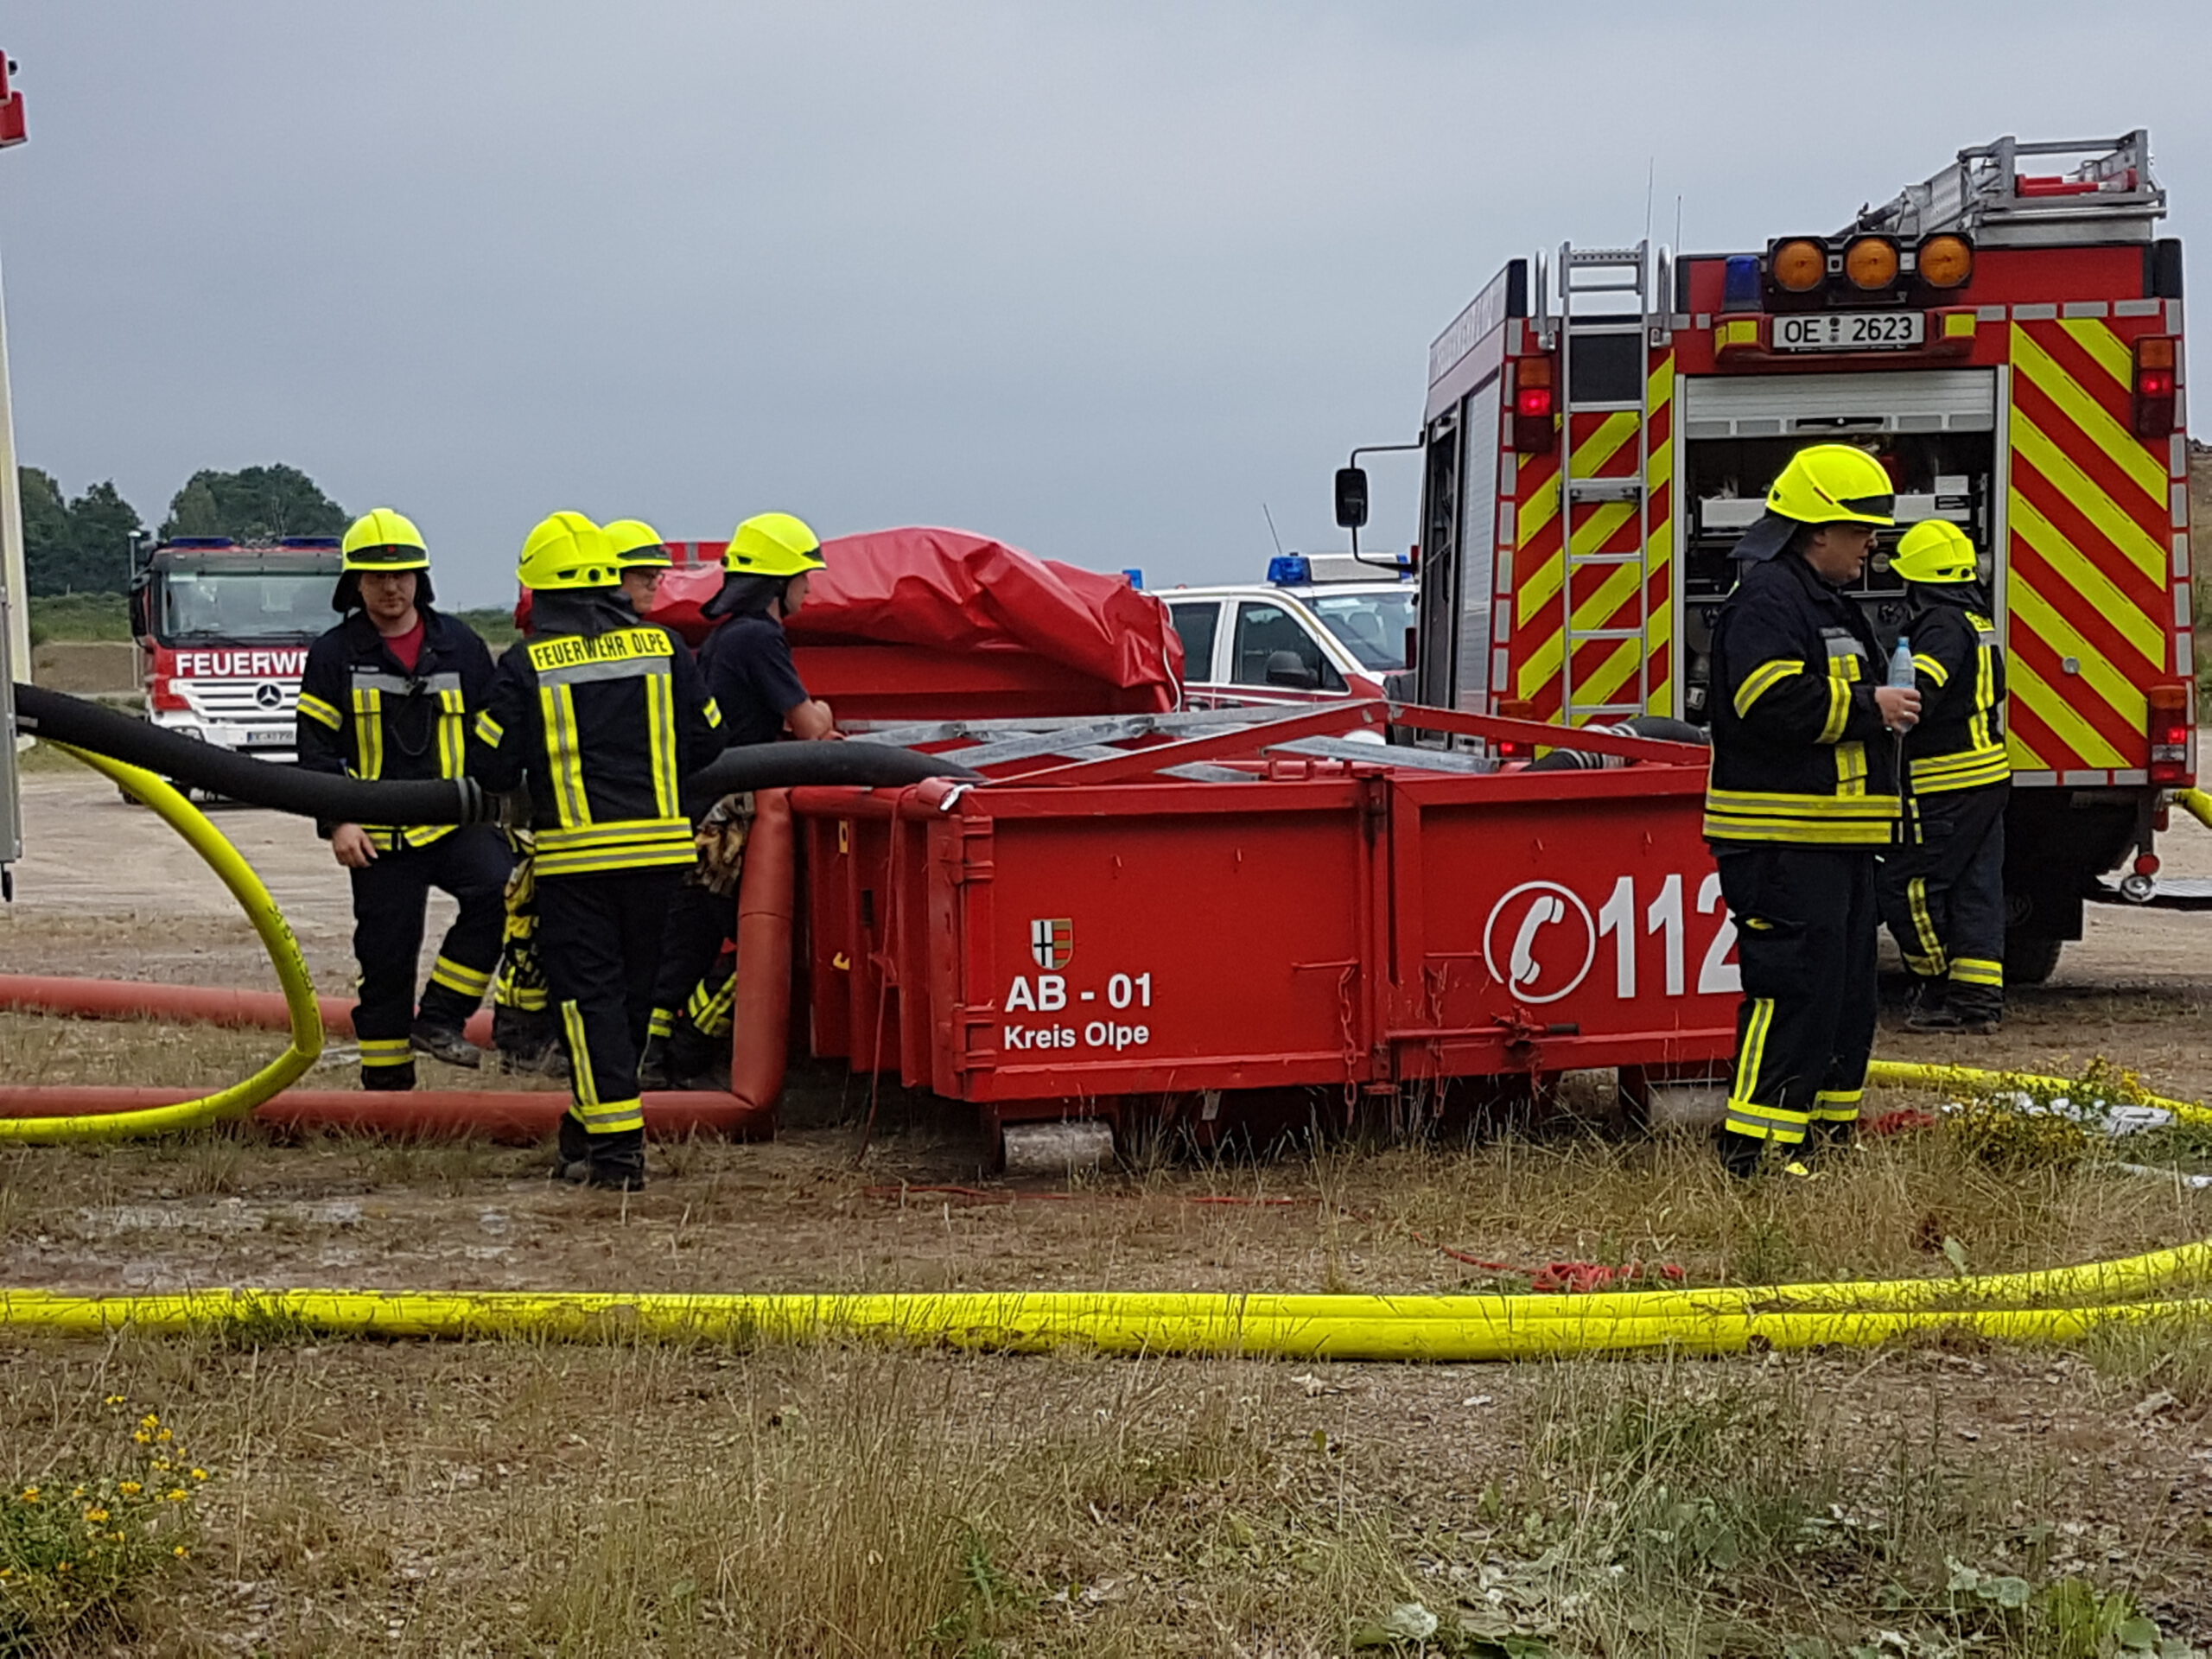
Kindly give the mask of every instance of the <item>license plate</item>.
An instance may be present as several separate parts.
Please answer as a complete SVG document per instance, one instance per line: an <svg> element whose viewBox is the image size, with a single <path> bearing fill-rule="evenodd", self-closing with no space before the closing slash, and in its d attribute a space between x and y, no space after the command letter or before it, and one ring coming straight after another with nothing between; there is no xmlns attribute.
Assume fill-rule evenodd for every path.
<svg viewBox="0 0 2212 1659"><path fill-rule="evenodd" d="M245 734L245 742L250 747L278 747L290 744L294 737L294 732L283 729L248 730Z"/></svg>
<svg viewBox="0 0 2212 1659"><path fill-rule="evenodd" d="M1925 343L1925 315L1918 311L1900 312L1821 313L1777 315L1772 320L1773 348L1778 351L1840 352L1910 348Z"/></svg>

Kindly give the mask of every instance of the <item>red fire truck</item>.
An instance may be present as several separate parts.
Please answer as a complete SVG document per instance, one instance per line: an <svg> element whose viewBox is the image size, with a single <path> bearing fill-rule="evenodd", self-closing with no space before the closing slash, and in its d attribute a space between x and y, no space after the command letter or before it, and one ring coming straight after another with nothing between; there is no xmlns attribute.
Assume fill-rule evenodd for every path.
<svg viewBox="0 0 2212 1659"><path fill-rule="evenodd" d="M2008 730L2015 785L2008 826L2009 977L2031 983L2050 975L2063 941L2080 938L2084 895L2133 854L2123 893L2147 898L2166 798L2195 776L2180 245L2154 235L2165 202L2142 130L2115 140L2032 143L2008 137L1961 151L1954 164L1831 233L1786 233L1752 251L1670 257L1665 249L1574 247L1507 264L1432 345L1425 416L1418 700L1429 705L1580 724L1649 713L1704 721L1709 625L1732 581L1729 551L1789 454L1813 440L1863 442L1896 478L1898 524L1941 516L1961 524L1983 553L2009 655ZM1878 554L1856 592L1887 644L1904 617L1904 591ZM1364 518L1365 478L1349 467L1338 482L1340 523Z"/></svg>
<svg viewBox="0 0 2212 1659"><path fill-rule="evenodd" d="M129 606L149 720L221 747L249 751L260 758L289 761L295 753L295 709L308 645L334 621L329 603L341 565L339 538L300 537L251 546L218 537L180 537L154 546L134 562Z"/></svg>

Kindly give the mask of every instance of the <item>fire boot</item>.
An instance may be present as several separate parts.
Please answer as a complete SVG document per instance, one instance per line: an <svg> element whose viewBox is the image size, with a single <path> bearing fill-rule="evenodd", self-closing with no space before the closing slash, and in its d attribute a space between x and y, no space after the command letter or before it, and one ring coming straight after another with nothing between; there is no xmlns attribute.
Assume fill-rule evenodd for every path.
<svg viewBox="0 0 2212 1659"><path fill-rule="evenodd" d="M1951 1022L1946 1028L1962 1035L1990 1035L1997 1032L2002 1023L2004 1012L2002 991L1991 988L1971 985L1954 986L1945 1007Z"/></svg>
<svg viewBox="0 0 2212 1659"><path fill-rule="evenodd" d="M730 1085L728 1043L727 1038L707 1037L685 1020L679 1020L666 1044L667 1087L689 1090L727 1091Z"/></svg>
<svg viewBox="0 0 2212 1659"><path fill-rule="evenodd" d="M1719 1147L1723 1167L1732 1177L1747 1180L1758 1173L1767 1143L1764 1140L1724 1128L1719 1134Z"/></svg>
<svg viewBox="0 0 2212 1659"><path fill-rule="evenodd" d="M564 1079L569 1074L568 1059L560 1046L550 1020L543 1014L525 1011L503 1005L495 1005L493 1018L493 1046L499 1054L504 1069L511 1073L539 1075Z"/></svg>
<svg viewBox="0 0 2212 1659"><path fill-rule="evenodd" d="M467 1039L461 1029L416 1019L410 1027L410 1040L413 1051L452 1065L470 1069L480 1068L483 1051Z"/></svg>
<svg viewBox="0 0 2212 1659"><path fill-rule="evenodd" d="M1907 1001L1906 1029L1920 1033L1951 1032L1958 1029L1958 1018L1949 1007L1948 982L1942 979L1916 977Z"/></svg>

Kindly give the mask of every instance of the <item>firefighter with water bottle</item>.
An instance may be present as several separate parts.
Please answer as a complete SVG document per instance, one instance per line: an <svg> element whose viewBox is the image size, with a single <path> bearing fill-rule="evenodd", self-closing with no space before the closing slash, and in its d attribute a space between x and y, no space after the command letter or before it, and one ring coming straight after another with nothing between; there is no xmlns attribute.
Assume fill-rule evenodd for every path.
<svg viewBox="0 0 2212 1659"><path fill-rule="evenodd" d="M1737 932L1742 983L1737 1061L1720 1141L1724 1166L1739 1177L1756 1174L1770 1147L1789 1153L1815 1134L1847 1139L1858 1121L1877 1017L1877 857L1895 842L1901 815L1895 735L1917 719L1920 691L1884 683L1883 655L1868 620L1842 589L1862 572L1880 528L1893 524L1894 485L1878 460L1847 444L1816 444L1796 453L1770 486L1764 514L1734 550L1742 572L1713 624L1713 760L1703 823Z"/></svg>
<svg viewBox="0 0 2212 1659"><path fill-rule="evenodd" d="M1986 1034L1995 1031L2004 1014L2004 825L2012 783L2005 731L2005 658L1972 543L1963 531L1948 521L1929 520L1906 532L1891 560L1891 571L1906 583L1910 607L1900 639L1924 713L1904 743L1909 793L1905 835L1884 858L1878 897L1884 917L1900 947L1912 982L1907 1026L1913 1030Z"/></svg>

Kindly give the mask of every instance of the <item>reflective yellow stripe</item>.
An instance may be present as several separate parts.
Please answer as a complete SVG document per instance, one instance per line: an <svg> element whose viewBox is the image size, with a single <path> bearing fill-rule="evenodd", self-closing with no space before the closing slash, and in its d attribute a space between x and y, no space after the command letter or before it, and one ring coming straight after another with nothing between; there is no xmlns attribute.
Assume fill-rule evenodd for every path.
<svg viewBox="0 0 2212 1659"><path fill-rule="evenodd" d="M537 853L540 857L549 850L599 849L613 844L644 841L680 840L687 847L694 845L692 830L688 820L677 816L607 821L575 829L551 829L537 831Z"/></svg>
<svg viewBox="0 0 2212 1659"><path fill-rule="evenodd" d="M464 995L480 996L492 982L490 971L471 969L442 955L435 959L431 981Z"/></svg>
<svg viewBox="0 0 2212 1659"><path fill-rule="evenodd" d="M1948 687L1948 671L1938 658L1924 653L1915 653L1912 661L1916 670L1934 681L1938 687Z"/></svg>
<svg viewBox="0 0 2212 1659"><path fill-rule="evenodd" d="M1838 743L1835 749L1839 796L1859 798L1866 795L1867 765L1865 745L1861 742Z"/></svg>
<svg viewBox="0 0 2212 1659"><path fill-rule="evenodd" d="M374 688L355 686L352 692L356 756L354 775L365 780L381 778L383 758L383 738L381 717L381 693Z"/></svg>
<svg viewBox="0 0 2212 1659"><path fill-rule="evenodd" d="M1810 1116L1816 1120L1843 1122L1853 1122L1859 1116L1863 1100L1863 1088L1846 1090L1821 1090L1816 1095L1815 1107Z"/></svg>
<svg viewBox="0 0 2212 1659"><path fill-rule="evenodd" d="M334 731L340 730L344 719L339 710L325 700L313 694L302 692L297 698L296 710Z"/></svg>
<svg viewBox="0 0 2212 1659"><path fill-rule="evenodd" d="M696 849L688 842L679 847L643 846L542 855L539 874L545 876L569 876L639 868L690 866L696 860Z"/></svg>
<svg viewBox="0 0 2212 1659"><path fill-rule="evenodd" d="M1908 906L1921 953L1918 961L1910 965L1928 977L1940 976L1945 970L1948 956L1928 908L1925 878L1913 877L1907 884Z"/></svg>
<svg viewBox="0 0 2212 1659"><path fill-rule="evenodd" d="M1899 815L1899 802L1896 796L1867 794L1847 798L1808 794L1751 791L1709 788L1706 796L1707 809L1737 815L1778 815L1821 817L1834 820L1895 820Z"/></svg>
<svg viewBox="0 0 2212 1659"><path fill-rule="evenodd" d="M706 721L710 728L719 728L722 723L722 716L716 701L709 697L704 705L703 712Z"/></svg>
<svg viewBox="0 0 2212 1659"><path fill-rule="evenodd" d="M1803 672L1804 664L1802 659L1771 659L1757 665L1737 690L1733 700L1735 710L1739 718L1745 716L1759 697L1785 677Z"/></svg>
<svg viewBox="0 0 2212 1659"><path fill-rule="evenodd" d="M1850 684L1840 676L1831 672L1828 681L1830 704L1827 717L1815 741L1823 744L1833 744L1839 741L1847 724L1852 705Z"/></svg>
<svg viewBox="0 0 2212 1659"><path fill-rule="evenodd" d="M2012 771L2008 753L2003 747L1993 745L1947 755L1916 759L1910 765L1910 777L1916 791L1924 794L1950 792L2007 782Z"/></svg>
<svg viewBox="0 0 2212 1659"><path fill-rule="evenodd" d="M394 1039L363 1039L359 1040L360 1063L364 1067L387 1067L412 1064L411 1043L408 1038Z"/></svg>
<svg viewBox="0 0 2212 1659"><path fill-rule="evenodd" d="M671 1035L674 1028L675 1011L665 1007L655 1007L649 1013L648 1038L667 1039Z"/></svg>
<svg viewBox="0 0 2212 1659"><path fill-rule="evenodd" d="M581 739L571 688L565 684L540 685L541 710L543 717L549 770L554 788L556 814L563 828L589 824L592 820L583 776Z"/></svg>
<svg viewBox="0 0 2212 1659"><path fill-rule="evenodd" d="M466 736L464 696L458 689L439 692L441 709L438 721L441 777L454 779L464 775L466 769Z"/></svg>
<svg viewBox="0 0 2212 1659"><path fill-rule="evenodd" d="M569 1046L572 1075L572 1096L588 1127L588 1111L599 1104L588 1040L578 1006L572 999L560 1003L561 1015Z"/></svg>
<svg viewBox="0 0 2212 1659"><path fill-rule="evenodd" d="M2164 468L2150 455L2141 442L2083 389L2044 350L2024 327L2015 322L2011 332L2013 367L2042 391L2108 460L2161 509L2167 504L2170 485ZM2044 458L2021 441L2019 409L2014 404L2014 448L2027 454L2048 480L2094 520L2104 508L2126 519L2101 487L2090 482L2054 444L2050 454L2072 477L2056 475L2044 464ZM2095 496L2094 504L2074 486L2076 480ZM2050 442L2031 426L2028 433L2048 445ZM2129 544L2115 537L2116 545ZM2134 536L2143 538L2139 526Z"/></svg>
<svg viewBox="0 0 2212 1659"><path fill-rule="evenodd" d="M673 817L679 810L679 782L676 755L672 682L667 674L646 677L646 710L651 760L657 811L663 817Z"/></svg>
<svg viewBox="0 0 2212 1659"><path fill-rule="evenodd" d="M1707 839L1715 840L1845 846L1886 847L1894 843L1894 830L1889 824L1839 824L1808 820L1733 818L1707 811L1700 831Z"/></svg>
<svg viewBox="0 0 2212 1659"><path fill-rule="evenodd" d="M1949 976L1955 982L1970 985L2001 988L2004 983L2002 963L1995 961L1961 957L1954 960L1950 965Z"/></svg>
<svg viewBox="0 0 2212 1659"><path fill-rule="evenodd" d="M505 735L504 728L487 712L480 713L475 723L475 734L480 741L489 746L496 748L502 743Z"/></svg>
<svg viewBox="0 0 2212 1659"><path fill-rule="evenodd" d="M605 1103L577 1113L588 1134L603 1135L642 1129L644 1123L641 1099L634 1096L624 1101Z"/></svg>
<svg viewBox="0 0 2212 1659"><path fill-rule="evenodd" d="M2125 757L2056 692L2023 662L2016 659L2012 664L2011 690L2070 749L2084 767L2113 770L2126 766Z"/></svg>

